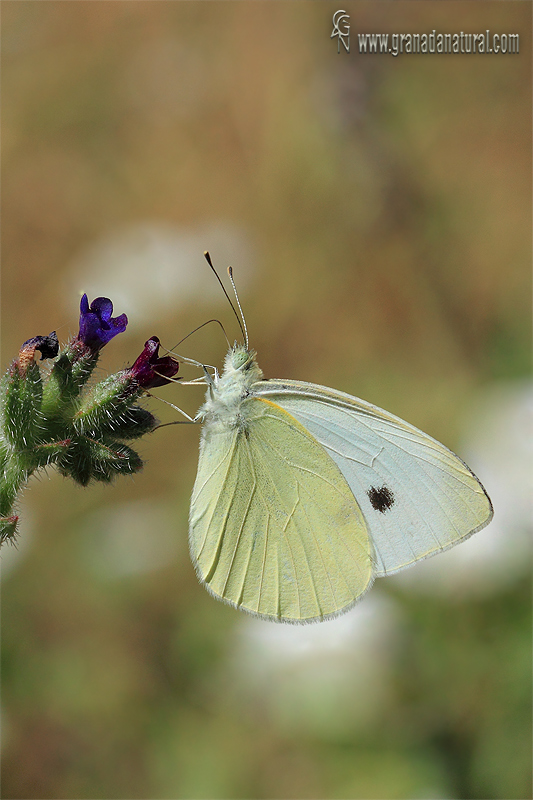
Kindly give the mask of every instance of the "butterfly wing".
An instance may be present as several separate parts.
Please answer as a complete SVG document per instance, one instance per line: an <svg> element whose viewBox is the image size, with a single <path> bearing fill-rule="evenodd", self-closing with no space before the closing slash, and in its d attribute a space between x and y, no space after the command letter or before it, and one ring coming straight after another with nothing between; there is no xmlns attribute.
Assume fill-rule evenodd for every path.
<svg viewBox="0 0 533 800"><path fill-rule="evenodd" d="M376 576L388 574L402 569L419 560L446 549L465 539L488 524L493 514L491 503L482 485L468 467L453 453L434 439L386 411L346 394L312 384L293 381L270 380L257 382L252 388L254 394L273 401L294 416L326 450L342 472L364 514L377 559Z"/></svg>
<svg viewBox="0 0 533 800"><path fill-rule="evenodd" d="M373 553L363 516L341 472L324 449L293 416L269 400L250 397L242 403L242 412L247 421L246 429L228 428L216 422L204 424L198 471L191 502L189 540L192 559L201 582L216 596L235 606L270 619L299 622L323 619L344 610L358 599L371 585L373 573Z"/></svg>

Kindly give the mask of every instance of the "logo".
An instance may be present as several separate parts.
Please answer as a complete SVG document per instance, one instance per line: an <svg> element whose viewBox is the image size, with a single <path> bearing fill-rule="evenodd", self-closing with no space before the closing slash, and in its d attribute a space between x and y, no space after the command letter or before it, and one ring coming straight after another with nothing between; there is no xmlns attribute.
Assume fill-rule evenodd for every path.
<svg viewBox="0 0 533 800"><path fill-rule="evenodd" d="M339 54L341 41L347 53L349 53L350 49L350 16L343 10L337 10L333 16L333 29L330 38L337 36L338 38L338 52Z"/></svg>

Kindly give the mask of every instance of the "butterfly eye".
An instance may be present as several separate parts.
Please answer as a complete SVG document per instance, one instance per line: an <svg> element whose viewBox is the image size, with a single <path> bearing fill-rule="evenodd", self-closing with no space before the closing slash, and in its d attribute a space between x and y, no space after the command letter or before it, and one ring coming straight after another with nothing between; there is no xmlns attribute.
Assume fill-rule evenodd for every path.
<svg viewBox="0 0 533 800"><path fill-rule="evenodd" d="M236 370L242 367L250 360L249 355L247 351L243 349L240 349L233 353L233 366Z"/></svg>

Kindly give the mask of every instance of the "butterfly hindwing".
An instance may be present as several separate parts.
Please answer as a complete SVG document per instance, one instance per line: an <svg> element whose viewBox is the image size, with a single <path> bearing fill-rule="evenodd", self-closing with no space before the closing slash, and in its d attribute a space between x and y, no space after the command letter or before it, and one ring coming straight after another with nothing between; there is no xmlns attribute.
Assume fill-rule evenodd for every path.
<svg viewBox="0 0 533 800"><path fill-rule="evenodd" d="M373 575L373 553L362 512L338 467L312 434L286 410L270 400L250 397L242 402L241 412L245 423L238 428L206 423L203 430L198 472L191 502L190 523L190 546L192 558L200 579L212 593L232 604L264 617L293 622L321 619L345 609L361 597L371 584Z"/></svg>
<svg viewBox="0 0 533 800"><path fill-rule="evenodd" d="M258 382L251 387L254 393L278 404L296 418L316 439L339 467L364 514L376 554L376 576L384 575L404 568L418 560L448 548L484 527L492 519L492 508L489 498L477 478L457 456L437 441L400 419L368 403L334 390L308 383L276 380Z"/></svg>

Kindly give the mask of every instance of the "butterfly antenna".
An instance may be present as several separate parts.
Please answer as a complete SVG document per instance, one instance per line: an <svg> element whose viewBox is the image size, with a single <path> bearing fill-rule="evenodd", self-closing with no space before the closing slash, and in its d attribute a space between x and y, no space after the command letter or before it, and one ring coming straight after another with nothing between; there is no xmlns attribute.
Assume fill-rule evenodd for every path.
<svg viewBox="0 0 533 800"><path fill-rule="evenodd" d="M232 267L230 265L228 268L228 275L232 285L234 292L236 301L238 306L242 321L241 330L243 333L245 341L246 350L248 350L249 344L248 333L245 319L239 299L237 291L233 277Z"/></svg>
<svg viewBox="0 0 533 800"><path fill-rule="evenodd" d="M217 323L221 328L229 348L230 345L229 340L223 325L218 319L213 318L203 323L197 327L180 340L169 352L171 352L174 350L187 339L202 328L209 324L213 323Z"/></svg>
<svg viewBox="0 0 533 800"><path fill-rule="evenodd" d="M246 342L246 347L248 347L248 339L245 325L244 327L232 301L227 292L221 279L213 265L211 259L209 252L205 250L204 256L208 264L212 270L218 281L234 313L237 320L243 336ZM237 301L240 310L240 304L237 297ZM235 291L235 287L232 279L232 283Z"/></svg>

